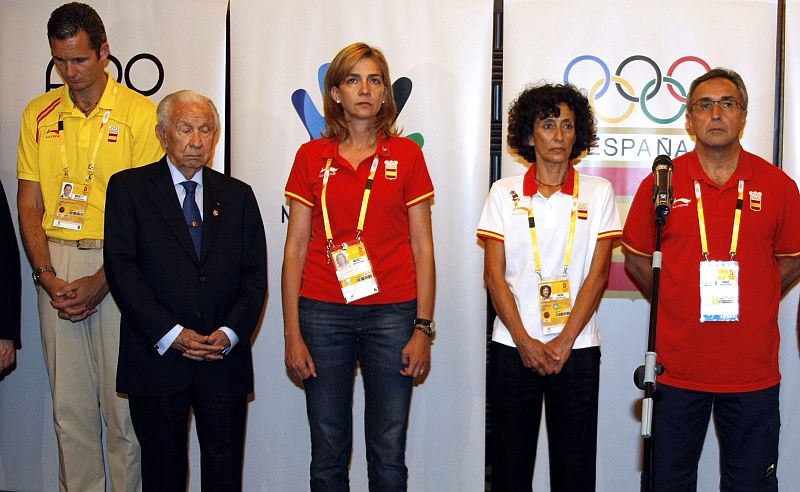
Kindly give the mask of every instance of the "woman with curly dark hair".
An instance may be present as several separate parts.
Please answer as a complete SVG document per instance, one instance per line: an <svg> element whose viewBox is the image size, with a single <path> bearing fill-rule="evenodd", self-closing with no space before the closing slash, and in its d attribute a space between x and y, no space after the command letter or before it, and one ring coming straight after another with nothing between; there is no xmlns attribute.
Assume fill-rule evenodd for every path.
<svg viewBox="0 0 800 492"><path fill-rule="evenodd" d="M485 282L496 311L490 355L489 390L491 409L493 491L516 491L531 490L542 405L544 400L550 457L550 484L553 491L592 491L595 487L597 417L600 352L599 330L595 314L607 281L614 239L621 237L621 228L612 187L606 179L577 173L572 161L592 147L597 140L593 115L586 96L572 86L546 84L525 88L509 109L508 146L531 165L524 175L498 180L492 187L483 211L477 234L485 242Z"/></svg>

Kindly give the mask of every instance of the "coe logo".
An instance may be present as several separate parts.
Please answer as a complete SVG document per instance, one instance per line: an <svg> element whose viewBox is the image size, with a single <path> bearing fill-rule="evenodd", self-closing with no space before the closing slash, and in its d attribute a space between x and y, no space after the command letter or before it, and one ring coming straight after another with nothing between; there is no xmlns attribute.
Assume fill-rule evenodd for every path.
<svg viewBox="0 0 800 492"><path fill-rule="evenodd" d="M294 91L291 96L291 101L307 132L312 140L320 137L326 126L324 116L319 112L307 91L301 88ZM409 98L412 90L412 81L406 77L400 77L391 85L397 107L397 115L399 115ZM325 63L318 68L318 82L320 93L324 93L324 78L331 63ZM413 133L405 136L415 142L422 148L424 144L424 137L419 133Z"/></svg>
<svg viewBox="0 0 800 492"><path fill-rule="evenodd" d="M156 93L162 87L164 80L164 68L162 63L156 56L149 53L141 53L132 57L123 68L121 61L113 55L108 56L109 62L115 66L117 71L116 81L124 84L128 87L146 96L150 96ZM150 87L138 87L134 85L132 74L137 73L145 73L146 77L139 77L138 80L145 78L152 73L153 68L157 73L157 78L155 84ZM51 82L52 74L54 70L54 63L52 59L48 63L46 70L46 91L59 87L63 85L60 81L56 83Z"/></svg>
<svg viewBox="0 0 800 492"><path fill-rule="evenodd" d="M564 83L570 83L570 76L572 69L580 62L592 62L600 67L602 72L596 82L590 82L591 86L588 97L597 118L607 123L619 123L630 117L637 105L641 108L642 113L651 121L657 124L666 125L679 119L685 113L687 89L690 81L686 81L686 86L674 77L675 73L679 66L685 63L697 63L707 72L711 69L707 61L695 56L684 56L679 58L672 63L665 74L654 60L644 55L633 55L623 60L617 67L613 75L605 61L594 55L582 55L574 58L568 63L563 76ZM654 115L648 107L648 102L660 92L664 87L677 103L677 109L674 115L662 118ZM636 92L633 85L623 74L626 68L633 62L642 62L648 65L652 69L653 75L652 79L645 83L640 92ZM607 95L611 85L613 81L616 94L612 92L608 97L617 97L629 102L621 114L614 116L609 116L601 114L596 106L596 101Z"/></svg>

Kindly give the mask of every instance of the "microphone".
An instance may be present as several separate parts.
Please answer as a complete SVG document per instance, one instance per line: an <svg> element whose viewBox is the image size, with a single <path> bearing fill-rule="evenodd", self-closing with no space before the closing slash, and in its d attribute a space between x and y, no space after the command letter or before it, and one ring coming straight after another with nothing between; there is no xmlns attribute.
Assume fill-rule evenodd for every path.
<svg viewBox="0 0 800 492"><path fill-rule="evenodd" d="M653 194L653 201L655 205L656 216L661 218L665 217L670 213L670 209L674 199L672 183L673 163L669 156L665 155L660 155L655 158L652 168L654 177Z"/></svg>

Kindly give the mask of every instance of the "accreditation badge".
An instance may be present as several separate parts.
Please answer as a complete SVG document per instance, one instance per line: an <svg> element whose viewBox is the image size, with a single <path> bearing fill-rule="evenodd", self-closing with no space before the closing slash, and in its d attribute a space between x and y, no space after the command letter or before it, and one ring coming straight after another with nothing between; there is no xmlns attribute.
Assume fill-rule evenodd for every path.
<svg viewBox="0 0 800 492"><path fill-rule="evenodd" d="M572 309L571 298L568 279L564 278L560 279L547 280L539 282L538 287L541 322L544 335L556 335L561 333L567 321Z"/></svg>
<svg viewBox="0 0 800 492"><path fill-rule="evenodd" d="M738 285L739 271L738 261L700 261L700 268L700 322L716 321L720 322L739 321L739 289Z"/></svg>
<svg viewBox="0 0 800 492"><path fill-rule="evenodd" d="M339 249L332 250L330 254L345 301L349 303L361 299L379 292L377 282L364 244L359 239L348 242L342 243Z"/></svg>
<svg viewBox="0 0 800 492"><path fill-rule="evenodd" d="M72 182L64 181L60 188L60 194L57 200L53 224L54 227L75 230L81 230L83 225L85 216L88 206L88 198L90 191L90 184L77 184Z"/></svg>

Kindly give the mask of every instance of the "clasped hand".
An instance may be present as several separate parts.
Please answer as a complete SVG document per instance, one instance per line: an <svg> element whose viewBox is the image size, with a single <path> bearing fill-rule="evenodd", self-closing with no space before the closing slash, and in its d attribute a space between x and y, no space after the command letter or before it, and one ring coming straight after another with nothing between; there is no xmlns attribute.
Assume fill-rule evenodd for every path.
<svg viewBox="0 0 800 492"><path fill-rule="evenodd" d="M108 293L108 287L103 273L97 274L76 279L68 283L57 277L47 285L46 289L51 298L51 306L58 311L59 318L75 322L82 321L97 311L97 307Z"/></svg>
<svg viewBox="0 0 800 492"><path fill-rule="evenodd" d="M222 353L230 344L228 337L222 330L216 330L211 335L204 336L189 328L184 327L173 342L171 347L182 352L182 355L187 358L198 361L209 361L220 360L224 358Z"/></svg>
<svg viewBox="0 0 800 492"><path fill-rule="evenodd" d="M527 335L525 339L516 343L521 358L525 367L535 370L540 375L559 374L571 353L572 343L568 340L561 336L558 336L546 344Z"/></svg>

